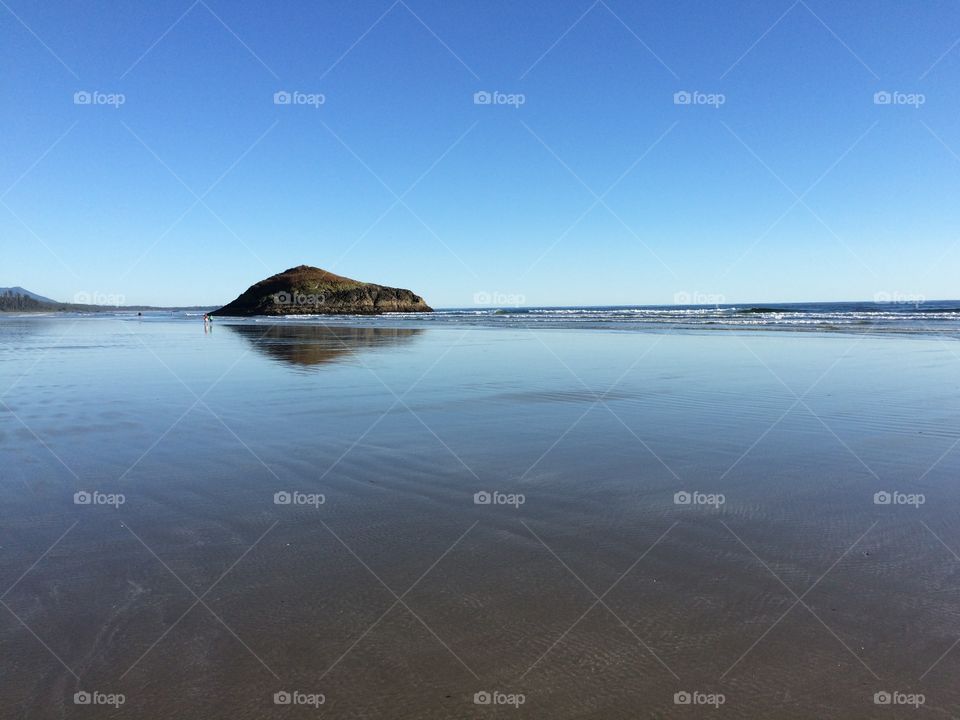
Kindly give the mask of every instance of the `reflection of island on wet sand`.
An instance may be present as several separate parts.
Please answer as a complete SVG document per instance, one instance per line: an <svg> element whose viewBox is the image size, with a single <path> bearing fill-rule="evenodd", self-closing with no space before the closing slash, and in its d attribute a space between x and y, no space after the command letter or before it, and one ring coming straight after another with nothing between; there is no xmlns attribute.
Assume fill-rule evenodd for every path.
<svg viewBox="0 0 960 720"><path fill-rule="evenodd" d="M335 362L358 351L410 342L416 336L422 333L422 329L366 327L332 327L320 325L273 325L267 328L261 325L233 325L227 324L222 326L240 335L266 356L272 359L298 366L312 366Z"/></svg>

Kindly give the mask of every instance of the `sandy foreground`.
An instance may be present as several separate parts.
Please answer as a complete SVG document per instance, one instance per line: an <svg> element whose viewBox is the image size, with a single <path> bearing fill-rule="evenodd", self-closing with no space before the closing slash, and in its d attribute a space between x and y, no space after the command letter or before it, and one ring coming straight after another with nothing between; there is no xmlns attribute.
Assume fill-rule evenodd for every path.
<svg viewBox="0 0 960 720"><path fill-rule="evenodd" d="M876 717L951 716L958 704L960 549L957 478L960 405L953 350L937 339L797 334L708 335L471 329L240 329L219 325L208 335L195 323L34 320L0 323L0 599L0 705L3 717L403 718Z"/></svg>

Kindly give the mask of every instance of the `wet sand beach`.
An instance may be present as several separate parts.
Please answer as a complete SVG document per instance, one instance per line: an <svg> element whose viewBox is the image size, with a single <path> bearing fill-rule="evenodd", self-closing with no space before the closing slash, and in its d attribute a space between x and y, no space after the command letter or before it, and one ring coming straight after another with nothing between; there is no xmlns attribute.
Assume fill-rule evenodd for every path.
<svg viewBox="0 0 960 720"><path fill-rule="evenodd" d="M658 332L437 324L335 326L217 322L206 335L199 321L168 318L6 318L0 322L0 713L9 718L664 718L954 717L960 698L955 679L960 669L960 386L957 341L936 336L778 331ZM123 696L118 708L76 705L77 692Z"/></svg>

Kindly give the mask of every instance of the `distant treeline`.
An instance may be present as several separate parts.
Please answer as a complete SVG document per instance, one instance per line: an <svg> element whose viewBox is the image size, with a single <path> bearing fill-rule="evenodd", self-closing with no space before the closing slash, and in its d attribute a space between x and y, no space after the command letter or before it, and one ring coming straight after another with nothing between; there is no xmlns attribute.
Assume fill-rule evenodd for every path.
<svg viewBox="0 0 960 720"><path fill-rule="evenodd" d="M0 293L0 312L80 312L91 313L129 311L207 311L215 309L209 306L195 306L173 307L168 308L151 306L132 305L124 306L110 306L69 303L56 303L39 301L29 296L3 289Z"/></svg>
<svg viewBox="0 0 960 720"><path fill-rule="evenodd" d="M10 290L0 294L0 311L11 312L48 311L56 310L59 306L54 305L38 301L28 296L14 293Z"/></svg>

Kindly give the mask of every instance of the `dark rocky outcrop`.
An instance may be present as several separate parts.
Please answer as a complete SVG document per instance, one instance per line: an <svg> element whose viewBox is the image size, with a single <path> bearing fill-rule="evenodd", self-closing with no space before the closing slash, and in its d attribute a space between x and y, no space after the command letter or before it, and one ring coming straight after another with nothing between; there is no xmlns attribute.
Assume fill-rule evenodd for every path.
<svg viewBox="0 0 960 720"><path fill-rule="evenodd" d="M391 312L428 312L433 311L421 297L408 290L361 282L337 275L315 267L301 265L268 278L253 285L231 303L211 313L211 315L241 317L258 315L275 316L317 314L377 314Z"/></svg>

